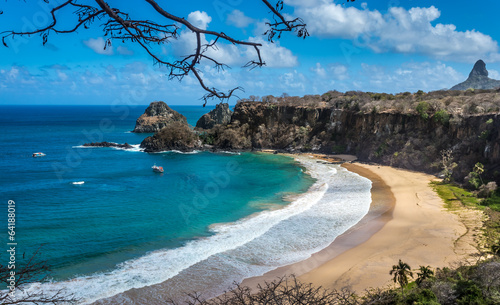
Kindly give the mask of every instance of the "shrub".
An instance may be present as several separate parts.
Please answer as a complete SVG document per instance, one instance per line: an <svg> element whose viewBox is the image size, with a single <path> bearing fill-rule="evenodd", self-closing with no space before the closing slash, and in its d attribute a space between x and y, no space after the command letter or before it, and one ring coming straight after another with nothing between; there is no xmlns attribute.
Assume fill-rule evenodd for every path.
<svg viewBox="0 0 500 305"><path fill-rule="evenodd" d="M427 120L429 117L428 111L429 111L430 106L428 102L422 101L417 105L416 110L421 117L422 118L425 120Z"/></svg>
<svg viewBox="0 0 500 305"><path fill-rule="evenodd" d="M440 123L444 125L446 125L448 124L450 120L450 116L446 110L441 109L435 113L433 117L435 122Z"/></svg>

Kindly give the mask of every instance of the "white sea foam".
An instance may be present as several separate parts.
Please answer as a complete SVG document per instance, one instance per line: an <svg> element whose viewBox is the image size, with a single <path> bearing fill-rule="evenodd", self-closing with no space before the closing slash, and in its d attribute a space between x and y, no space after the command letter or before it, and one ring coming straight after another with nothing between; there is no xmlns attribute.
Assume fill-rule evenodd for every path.
<svg viewBox="0 0 500 305"><path fill-rule="evenodd" d="M141 149L140 144L129 144L133 147L131 148L127 148L115 147L111 147L118 150L120 150L134 152L143 152L144 150L144 148L142 148Z"/></svg>
<svg viewBox="0 0 500 305"><path fill-rule="evenodd" d="M46 292L57 291L62 288L81 299L81 303L85 304L126 291L132 288L139 288L163 282L196 264L208 264L213 267L221 266L223 272L229 270L241 278L257 275L281 266L302 260L327 246L339 235L358 222L368 211L371 199L370 192L371 182L336 165L319 164L313 159L306 157L299 157L299 161L317 181L308 192L296 197L292 203L282 209L265 211L233 223L217 225L211 228L215 234L207 238L192 241L180 248L156 251L139 258L124 262L109 272L80 277L69 281L40 284L33 284L24 291L28 293L42 289Z"/></svg>

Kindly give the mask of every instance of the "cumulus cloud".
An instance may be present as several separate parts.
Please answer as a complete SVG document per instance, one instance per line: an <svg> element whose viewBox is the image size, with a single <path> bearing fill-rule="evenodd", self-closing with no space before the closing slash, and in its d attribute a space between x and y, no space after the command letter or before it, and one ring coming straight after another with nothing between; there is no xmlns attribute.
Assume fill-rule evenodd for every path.
<svg viewBox="0 0 500 305"><path fill-rule="evenodd" d="M311 5L310 1L288 0L288 4L295 6L295 14L302 17L305 21L311 34L319 37L353 39L356 46L369 48L377 52L388 52L422 54L441 59L448 59L466 61L473 61L480 57L486 58L490 60L500 60L498 52L498 44L489 36L475 30L458 31L455 25L438 23L433 25L442 13L434 6L425 8L415 7L408 10L398 7L391 7L387 13L383 14L376 10L362 9L340 5L327 0L315 0L316 5Z"/></svg>
<svg viewBox="0 0 500 305"><path fill-rule="evenodd" d="M242 11L235 9L227 16L227 23L231 25L233 25L239 28L245 28L249 25L255 21L255 20L245 15Z"/></svg>
<svg viewBox="0 0 500 305"><path fill-rule="evenodd" d="M106 41L101 37L95 39L94 38L90 38L89 40L84 40L83 42L84 44L95 52L99 54L108 55L112 55L113 53L113 47L111 46L112 47L108 46L105 50L104 48Z"/></svg>
<svg viewBox="0 0 500 305"><path fill-rule="evenodd" d="M202 11L194 11L189 14L187 19L190 23L199 28L205 30L208 28L208 24L212 21L212 19L206 12Z"/></svg>

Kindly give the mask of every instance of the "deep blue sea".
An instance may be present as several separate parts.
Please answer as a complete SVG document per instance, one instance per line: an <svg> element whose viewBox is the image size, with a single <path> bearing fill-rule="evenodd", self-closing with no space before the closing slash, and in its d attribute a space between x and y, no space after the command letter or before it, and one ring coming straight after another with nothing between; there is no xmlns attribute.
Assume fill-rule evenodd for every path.
<svg viewBox="0 0 500 305"><path fill-rule="evenodd" d="M239 153L180 152L143 153L137 145L148 135L131 133L137 119L148 106L0 106L0 199L0 219L4 219L5 229L1 230L2 244L7 244L7 200L15 200L16 210L15 240L18 262L39 250L38 259L47 261L52 269L53 286L68 288L86 303L126 291L164 282L180 276L189 288L198 274L219 268L228 274L218 273L210 277L221 284L263 273L278 266L302 259L328 245L338 235L358 221L368 211L370 182L339 167L317 168L315 162L304 161L300 164L291 157L259 153ZM289 235L289 228L298 225L285 222L301 215L306 218L301 236L321 232L320 237L307 237L307 242L280 246L269 239ZM170 106L187 117L191 126L211 108L198 106ZM135 148L131 150L108 148L82 148L82 143L104 141L133 144ZM265 258L261 263L263 243L267 237L269 243L276 246L276 257ZM154 173L150 167L155 164L165 168L164 174ZM44 152L46 157L32 158L33 152ZM2 250L2 264L8 261L8 255ZM305 214L316 212L318 219L311 221L313 216ZM326 210L336 219L333 224ZM301 197L312 185L314 189ZM329 205L320 209L322 202Z"/></svg>

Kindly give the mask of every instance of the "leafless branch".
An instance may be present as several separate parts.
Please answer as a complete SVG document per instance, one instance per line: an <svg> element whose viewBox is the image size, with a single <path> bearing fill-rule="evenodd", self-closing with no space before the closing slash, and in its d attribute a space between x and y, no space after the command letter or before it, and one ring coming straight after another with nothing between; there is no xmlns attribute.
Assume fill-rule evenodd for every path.
<svg viewBox="0 0 500 305"><path fill-rule="evenodd" d="M235 91L242 90L240 86L224 92L206 85L197 67L202 61L212 63L218 72L229 67L225 64L218 61L207 53L210 49L217 52L219 43L225 42L235 45L253 48L256 58L250 60L243 66L252 69L266 65L260 53L261 43L237 39L222 32L213 31L197 27L184 18L175 15L165 10L166 4L160 5L156 0L142 0L149 5L161 16L166 19L166 24L160 23L149 20L136 20L131 18L131 14L111 6L104 0L94 0L96 6L79 4L76 0L68 0L50 10L51 20L49 25L35 30L26 32L18 31L5 31L0 34L4 46L8 47L6 37L41 35L43 44L46 44L51 33L60 34L74 33L81 28L87 29L98 20L104 22L100 25L106 38L104 50L112 45L112 41L129 42L140 46L149 56L153 58L154 64L167 67L169 71L169 79L176 79L180 80L191 73L198 81L200 85L207 93L202 99L206 102L210 99L218 99L223 100L234 96ZM274 7L268 0L261 0L270 11L274 21L266 24L270 27L265 34L271 42L280 37L283 32L296 32L297 36L304 38L309 36L304 22L299 17L288 21L281 13L283 6L283 0L279 0ZM196 47L191 54L186 55L176 60L162 57L153 50L151 45L160 45L178 39L182 28L194 33L196 38ZM73 14L78 18L70 28L59 28L58 20L72 7ZM205 38L212 42L204 43ZM49 4L49 0L45 0Z"/></svg>

